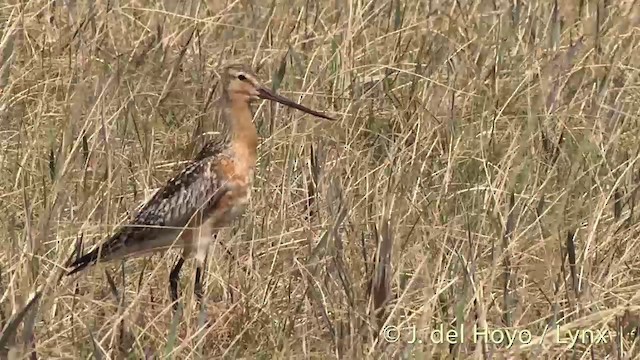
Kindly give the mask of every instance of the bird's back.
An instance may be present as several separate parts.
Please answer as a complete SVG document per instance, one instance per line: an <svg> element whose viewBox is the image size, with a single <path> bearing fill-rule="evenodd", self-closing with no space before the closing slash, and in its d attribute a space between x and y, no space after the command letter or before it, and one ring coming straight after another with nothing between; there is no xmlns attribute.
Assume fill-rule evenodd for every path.
<svg viewBox="0 0 640 360"><path fill-rule="evenodd" d="M189 246L176 240L196 214L205 218L209 217L233 187L232 179L228 172L228 168L234 161L221 141L206 144L195 159L179 173L172 178L149 199L130 223L119 228L117 232L97 248L72 262L69 266L73 268L69 274L75 273L94 263L98 260L107 261L123 257L138 256L153 251L166 249L172 246Z"/></svg>

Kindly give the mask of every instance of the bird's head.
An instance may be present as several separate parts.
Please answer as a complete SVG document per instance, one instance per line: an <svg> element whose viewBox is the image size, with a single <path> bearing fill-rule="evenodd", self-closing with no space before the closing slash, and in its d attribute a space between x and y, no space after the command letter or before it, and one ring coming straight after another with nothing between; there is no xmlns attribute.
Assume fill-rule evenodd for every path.
<svg viewBox="0 0 640 360"><path fill-rule="evenodd" d="M330 120L335 120L335 119L317 111L308 108L292 100L277 94L271 90L262 85L255 74L248 66L236 64L228 66L224 69L222 83L225 88L226 96L232 101L238 101L248 103L257 100L264 99L278 102L286 106L294 108L315 116Z"/></svg>

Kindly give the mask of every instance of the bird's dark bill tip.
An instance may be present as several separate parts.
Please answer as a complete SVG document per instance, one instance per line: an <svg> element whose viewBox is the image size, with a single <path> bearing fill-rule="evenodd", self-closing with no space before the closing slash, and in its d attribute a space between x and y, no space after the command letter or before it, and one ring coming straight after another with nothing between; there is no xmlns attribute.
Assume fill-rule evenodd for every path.
<svg viewBox="0 0 640 360"><path fill-rule="evenodd" d="M283 96L279 95L272 91L265 88L259 88L258 91L260 98L264 99L278 102L286 106L288 106L312 115L326 119L335 121L336 119L332 117L318 111L313 110L309 108Z"/></svg>

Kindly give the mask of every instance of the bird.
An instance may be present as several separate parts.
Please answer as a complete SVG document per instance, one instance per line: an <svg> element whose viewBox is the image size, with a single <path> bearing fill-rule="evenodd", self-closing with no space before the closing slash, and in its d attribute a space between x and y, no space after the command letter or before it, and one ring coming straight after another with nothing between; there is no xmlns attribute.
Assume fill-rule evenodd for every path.
<svg viewBox="0 0 640 360"><path fill-rule="evenodd" d="M173 248L182 248L182 253L170 272L169 289L173 306L177 309L179 274L186 259L194 255L196 262L194 293L198 302L203 299L201 279L207 253L210 245L220 229L229 225L244 213L250 199L257 156L258 134L253 119L252 103L259 100L271 100L326 120L335 120L335 118L311 109L278 94L262 85L257 76L248 65L232 64L225 67L221 73L222 93L216 104L224 126L221 136L206 142L192 160L179 172L165 183L140 209L130 222L118 228L114 234L90 251L67 262L68 277L100 262L143 256Z"/></svg>

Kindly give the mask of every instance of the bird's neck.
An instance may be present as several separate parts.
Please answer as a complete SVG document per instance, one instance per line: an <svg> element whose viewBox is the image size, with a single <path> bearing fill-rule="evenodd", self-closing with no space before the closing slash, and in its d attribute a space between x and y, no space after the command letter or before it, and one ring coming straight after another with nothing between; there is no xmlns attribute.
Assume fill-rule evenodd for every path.
<svg viewBox="0 0 640 360"><path fill-rule="evenodd" d="M250 107L248 103L241 101L230 101L228 108L227 118L229 129L229 135L230 146L239 158L245 160L251 166L255 165L257 151L258 137L257 130L253 122L253 115Z"/></svg>

